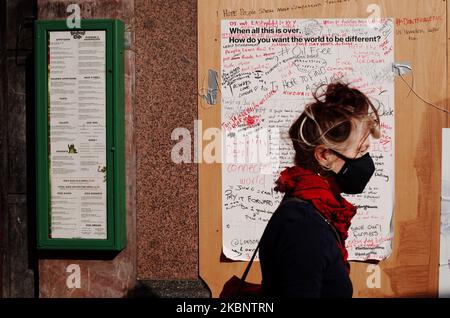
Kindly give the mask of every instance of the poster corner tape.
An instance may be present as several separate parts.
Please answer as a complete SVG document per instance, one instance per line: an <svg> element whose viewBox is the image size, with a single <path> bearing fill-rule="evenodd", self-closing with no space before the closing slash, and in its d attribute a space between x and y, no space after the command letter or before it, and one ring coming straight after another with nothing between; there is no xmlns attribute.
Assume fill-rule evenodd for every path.
<svg viewBox="0 0 450 318"><path fill-rule="evenodd" d="M409 61L403 61L401 62L395 62L392 64L392 68L394 72L395 75L403 75L408 73L412 71L411 62Z"/></svg>
<svg viewBox="0 0 450 318"><path fill-rule="evenodd" d="M212 69L208 69L208 87L207 94L205 98L208 104L211 105L215 105L216 103L217 94L218 88L218 72Z"/></svg>

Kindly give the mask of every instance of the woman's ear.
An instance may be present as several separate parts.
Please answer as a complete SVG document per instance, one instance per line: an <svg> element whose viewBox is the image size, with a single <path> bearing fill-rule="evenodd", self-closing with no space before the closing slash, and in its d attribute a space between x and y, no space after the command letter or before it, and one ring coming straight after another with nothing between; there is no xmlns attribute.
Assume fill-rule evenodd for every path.
<svg viewBox="0 0 450 318"><path fill-rule="evenodd" d="M314 151L314 154L315 158L319 164L320 165L326 169L330 169L332 165L333 160L334 160L333 156L328 149L328 148L323 145L317 145Z"/></svg>
<svg viewBox="0 0 450 318"><path fill-rule="evenodd" d="M345 160L342 159L332 152L330 149L323 145L320 145L315 147L314 154L316 159L319 164L326 170L330 170L336 173L337 173L341 170L345 163Z"/></svg>

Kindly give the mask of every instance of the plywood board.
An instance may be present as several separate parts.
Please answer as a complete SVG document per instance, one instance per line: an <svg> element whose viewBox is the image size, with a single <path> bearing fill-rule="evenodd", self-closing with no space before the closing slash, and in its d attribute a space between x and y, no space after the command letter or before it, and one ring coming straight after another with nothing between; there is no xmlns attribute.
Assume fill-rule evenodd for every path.
<svg viewBox="0 0 450 318"><path fill-rule="evenodd" d="M354 297L399 297L414 296L436 297L438 288L440 185L441 130L449 123L446 115L423 102L414 95L400 78L395 79L395 117L396 125L395 202L393 224L394 231L393 254L376 267L371 264L352 262L351 276L354 287ZM447 108L447 38L446 21L447 3L441 0L421 1L399 0L367 1L311 1L274 0L244 1L198 0L198 9L199 66L198 75L198 110L201 123L200 133L210 127L220 127L220 91L215 105L209 105L204 97L207 91L209 70L220 72L220 19L343 18L366 18L372 13L367 11L369 5L377 4L381 17L395 18L395 61L410 61L414 71L414 88L423 98ZM199 228L200 275L211 289L213 297L218 297L225 281L233 275L241 275L247 263L221 260L222 233L221 214L221 166L217 163L211 164L199 162ZM248 281L260 282L260 265L256 262L249 275ZM404 78L411 83L412 75L407 73ZM204 146L210 141L200 139L200 146ZM375 283L379 272L380 284Z"/></svg>

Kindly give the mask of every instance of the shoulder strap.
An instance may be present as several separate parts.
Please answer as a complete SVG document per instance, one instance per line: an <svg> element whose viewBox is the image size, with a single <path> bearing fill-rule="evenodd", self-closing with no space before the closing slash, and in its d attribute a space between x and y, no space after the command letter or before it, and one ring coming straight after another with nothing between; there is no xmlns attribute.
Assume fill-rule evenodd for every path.
<svg viewBox="0 0 450 318"><path fill-rule="evenodd" d="M247 266L241 278L241 283L245 280L251 267L254 260L259 249L259 241L258 244ZM300 201L303 202L307 202L307 201L294 197L289 197L287 198L282 200L280 204L284 204L289 201L294 200Z"/></svg>
<svg viewBox="0 0 450 318"><path fill-rule="evenodd" d="M260 241L259 241L257 246L246 268L241 278L240 286L244 282L248 274L254 260L259 249L259 245ZM300 201L304 202L308 202L294 197L290 197L285 199L279 204L285 204L285 203L293 198ZM240 289L239 287L238 290Z"/></svg>

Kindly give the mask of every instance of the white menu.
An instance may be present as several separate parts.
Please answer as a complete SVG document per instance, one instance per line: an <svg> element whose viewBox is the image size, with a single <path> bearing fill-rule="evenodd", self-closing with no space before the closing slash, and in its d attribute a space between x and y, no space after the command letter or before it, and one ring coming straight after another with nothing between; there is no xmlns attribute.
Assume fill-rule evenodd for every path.
<svg viewBox="0 0 450 318"><path fill-rule="evenodd" d="M48 84L49 90L49 174L51 193L50 228L51 238L107 239L107 208L106 165L106 44L105 31L50 31L48 48L49 66Z"/></svg>

